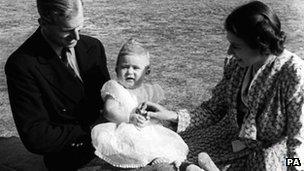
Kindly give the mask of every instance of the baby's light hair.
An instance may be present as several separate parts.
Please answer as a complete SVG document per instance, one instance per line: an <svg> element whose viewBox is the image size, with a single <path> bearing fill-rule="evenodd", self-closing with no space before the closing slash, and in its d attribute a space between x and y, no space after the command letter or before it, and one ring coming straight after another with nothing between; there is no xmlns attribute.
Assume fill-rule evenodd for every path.
<svg viewBox="0 0 304 171"><path fill-rule="evenodd" d="M134 38L130 38L122 47L119 52L116 64L116 68L120 64L121 58L128 55L138 55L147 58L148 64L149 66L150 57L149 52L143 47L141 43L137 42Z"/></svg>

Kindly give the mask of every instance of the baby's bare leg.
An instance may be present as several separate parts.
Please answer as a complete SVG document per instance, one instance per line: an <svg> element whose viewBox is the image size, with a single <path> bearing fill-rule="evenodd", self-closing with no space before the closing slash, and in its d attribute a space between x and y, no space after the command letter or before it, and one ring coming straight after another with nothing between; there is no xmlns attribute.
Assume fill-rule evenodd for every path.
<svg viewBox="0 0 304 171"><path fill-rule="evenodd" d="M207 153L203 152L201 152L198 156L198 162L200 167L207 171L219 171L218 167L215 164Z"/></svg>
<svg viewBox="0 0 304 171"><path fill-rule="evenodd" d="M198 166L193 164L190 165L186 167L186 171L206 171L204 170Z"/></svg>

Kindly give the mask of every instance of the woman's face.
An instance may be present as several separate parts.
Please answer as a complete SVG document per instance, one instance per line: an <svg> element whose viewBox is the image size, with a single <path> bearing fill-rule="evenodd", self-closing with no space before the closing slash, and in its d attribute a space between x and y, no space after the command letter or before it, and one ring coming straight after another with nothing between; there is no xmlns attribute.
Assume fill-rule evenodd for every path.
<svg viewBox="0 0 304 171"><path fill-rule="evenodd" d="M252 65L257 64L264 62L265 58L260 54L258 49L253 49L250 47L249 47L247 43L230 32L227 32L227 39L230 43L229 48L227 52L228 55L230 55L234 56L237 60L239 66L243 67L247 67Z"/></svg>

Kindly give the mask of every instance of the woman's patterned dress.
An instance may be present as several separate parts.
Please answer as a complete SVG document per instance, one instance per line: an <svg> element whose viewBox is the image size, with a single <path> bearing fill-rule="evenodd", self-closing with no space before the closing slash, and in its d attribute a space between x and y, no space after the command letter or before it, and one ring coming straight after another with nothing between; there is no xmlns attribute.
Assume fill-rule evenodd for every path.
<svg viewBox="0 0 304 171"><path fill-rule="evenodd" d="M237 121L241 112L239 108L242 103L239 97L243 82L243 78L248 68L242 68L238 66L234 58L227 58L225 62L224 73L223 78L214 89L211 99L203 103L196 109L190 112L190 124L183 119L178 123L178 130L188 145L190 150L188 157L190 161L197 163L197 154L203 151L207 152L218 166L230 165L228 170L251 170L255 171L262 170L280 171L285 170L304 170L304 116L303 112L304 102L304 61L294 54L286 50L279 56L270 56L266 62L255 74L249 85L248 92L246 98L246 108L241 126L239 126ZM231 142L238 139L246 145L245 149L238 152L233 152ZM286 158L299 158L303 167L286 167ZM180 118L184 118L186 111L180 111L182 114Z"/></svg>

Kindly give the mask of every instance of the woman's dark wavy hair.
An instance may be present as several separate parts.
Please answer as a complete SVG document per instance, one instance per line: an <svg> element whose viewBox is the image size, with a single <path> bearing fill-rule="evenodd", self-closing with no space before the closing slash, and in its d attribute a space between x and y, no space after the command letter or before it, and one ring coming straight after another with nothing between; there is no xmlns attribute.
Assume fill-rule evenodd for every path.
<svg viewBox="0 0 304 171"><path fill-rule="evenodd" d="M259 49L262 55L267 55L271 54L278 55L282 53L284 49L284 44L286 36L284 32L281 29L281 24L279 19L275 13L265 4L259 1L254 1L239 7L234 10L227 18L225 22L225 27L226 31L231 32L231 33L245 41L251 48L255 49Z"/></svg>

